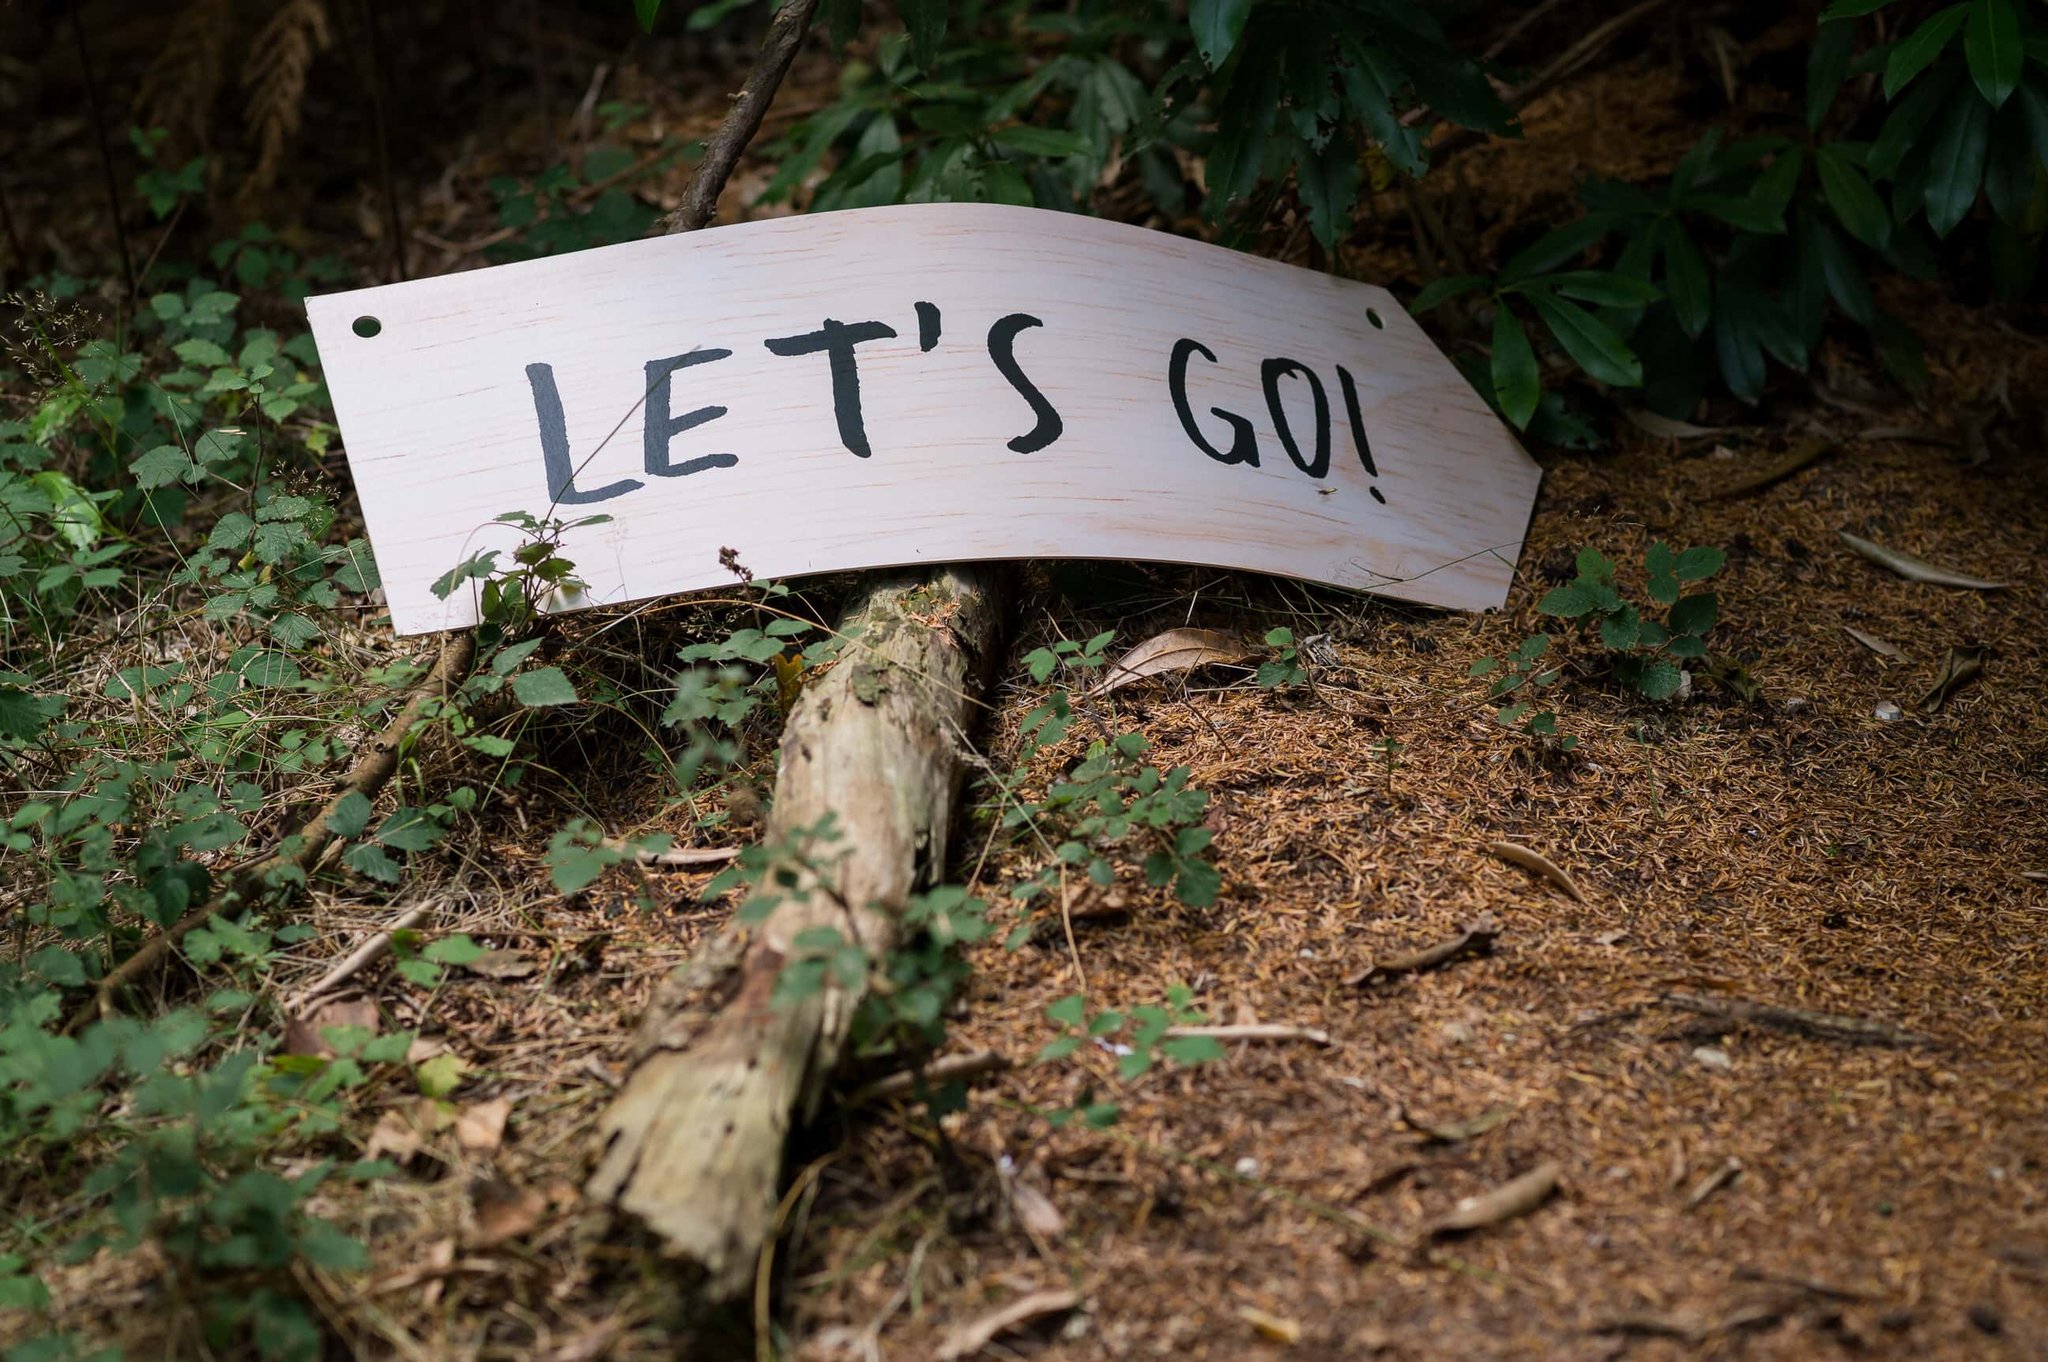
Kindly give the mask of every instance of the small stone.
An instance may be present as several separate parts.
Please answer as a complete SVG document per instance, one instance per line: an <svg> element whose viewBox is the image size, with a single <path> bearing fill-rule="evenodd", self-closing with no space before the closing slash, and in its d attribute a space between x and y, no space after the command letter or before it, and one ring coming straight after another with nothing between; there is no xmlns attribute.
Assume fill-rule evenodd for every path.
<svg viewBox="0 0 2048 1362"><path fill-rule="evenodd" d="M1732 1058L1725 1049L1709 1046L1700 1046L1691 1051L1693 1058L1703 1066L1723 1073L1732 1071Z"/></svg>
<svg viewBox="0 0 2048 1362"><path fill-rule="evenodd" d="M1895 703L1890 701L1879 702L1873 711L1874 717L1879 721L1888 723L1900 721L1904 716L1901 707Z"/></svg>
<svg viewBox="0 0 2048 1362"><path fill-rule="evenodd" d="M1467 1045L1476 1041L1476 1032L1469 1022L1461 1021L1449 1021L1440 1026L1440 1033L1445 1040L1454 1044Z"/></svg>
<svg viewBox="0 0 2048 1362"><path fill-rule="evenodd" d="M1803 712L1809 708L1811 703L1806 697L1786 697L1780 707L1782 713L1788 716L1796 715Z"/></svg>
<svg viewBox="0 0 2048 1362"><path fill-rule="evenodd" d="M1261 1166L1256 1158L1245 1156L1238 1159L1234 1166L1234 1171L1239 1175L1245 1177L1255 1177L1259 1175Z"/></svg>

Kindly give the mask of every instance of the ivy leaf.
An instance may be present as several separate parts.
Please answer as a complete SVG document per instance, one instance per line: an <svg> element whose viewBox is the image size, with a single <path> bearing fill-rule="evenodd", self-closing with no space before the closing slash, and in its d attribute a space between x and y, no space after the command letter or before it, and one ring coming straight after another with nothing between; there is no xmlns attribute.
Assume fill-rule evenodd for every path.
<svg viewBox="0 0 2048 1362"><path fill-rule="evenodd" d="M1240 38L1252 7L1252 0L1191 0L1189 8L1190 23L1199 53L1212 70L1220 67L1228 57Z"/></svg>
<svg viewBox="0 0 2048 1362"><path fill-rule="evenodd" d="M1911 34L1893 48L1885 69L1882 88L1886 100L1891 99L1939 56L1968 18L1969 6L1954 3L1923 23Z"/></svg>
<svg viewBox="0 0 2048 1362"><path fill-rule="evenodd" d="M2018 14L2010 0L1973 0L1968 15L1964 38L1964 51L1972 77L1984 98L1994 108L2003 106L2019 82L2025 55L2022 44Z"/></svg>
<svg viewBox="0 0 2048 1362"><path fill-rule="evenodd" d="M547 666L523 673L513 678L513 691L521 704L528 707L543 707L578 703L579 698L573 685L559 667Z"/></svg>
<svg viewBox="0 0 2048 1362"><path fill-rule="evenodd" d="M1540 381L1534 352L1521 322L1503 299L1498 307L1494 323L1491 365L1495 395L1504 416L1518 429L1525 428L1540 399Z"/></svg>
<svg viewBox="0 0 2048 1362"><path fill-rule="evenodd" d="M1642 379L1641 363L1616 333L1584 309L1540 292L1527 295L1531 304L1572 359L1592 377L1615 386L1640 386Z"/></svg>

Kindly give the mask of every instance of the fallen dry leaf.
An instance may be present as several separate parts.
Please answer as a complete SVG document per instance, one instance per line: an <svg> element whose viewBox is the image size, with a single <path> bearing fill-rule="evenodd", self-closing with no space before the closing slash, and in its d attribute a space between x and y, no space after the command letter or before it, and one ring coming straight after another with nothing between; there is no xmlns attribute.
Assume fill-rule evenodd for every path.
<svg viewBox="0 0 2048 1362"><path fill-rule="evenodd" d="M1023 1176L1007 1179L1012 1208L1021 1226L1033 1237L1050 1242L1063 1236L1066 1230L1065 1218L1045 1191Z"/></svg>
<svg viewBox="0 0 2048 1362"><path fill-rule="evenodd" d="M937 1351L938 1362L958 1362L979 1353L996 1338L1021 1326L1049 1316L1070 1312L1079 1306L1079 1296L1071 1290L1044 1290L1030 1293L949 1332Z"/></svg>
<svg viewBox="0 0 2048 1362"><path fill-rule="evenodd" d="M501 980L514 980L528 977L540 971L541 963L518 951L507 948L488 949L462 966L469 972L483 977Z"/></svg>
<svg viewBox="0 0 2048 1362"><path fill-rule="evenodd" d="M1730 1156L1702 1179L1694 1188L1685 1203L1687 1210L1695 1209L1722 1188L1735 1180L1744 1169L1740 1159Z"/></svg>
<svg viewBox="0 0 2048 1362"><path fill-rule="evenodd" d="M1978 677L1982 672L1985 649L1980 646L1965 645L1948 649L1929 689L1918 702L1917 707L1924 712L1937 712L1954 693Z"/></svg>
<svg viewBox="0 0 2048 1362"><path fill-rule="evenodd" d="M1191 628L1176 628L1156 635L1136 645L1110 665L1106 679L1095 688L1091 694L1105 694L1144 678L1169 672L1190 670L1215 663L1239 662L1249 656L1250 651L1239 636L1214 630Z"/></svg>
<svg viewBox="0 0 2048 1362"><path fill-rule="evenodd" d="M1711 500L1731 499L1766 488L1804 468L1835 448L1833 441L1816 439L1801 443L1767 465L1709 492L1706 497Z"/></svg>
<svg viewBox="0 0 2048 1362"><path fill-rule="evenodd" d="M1275 1315L1251 1306L1245 1306L1238 1309L1237 1314L1261 1337L1270 1342L1288 1346L1298 1343L1301 1335L1300 1325L1294 1320Z"/></svg>
<svg viewBox="0 0 2048 1362"><path fill-rule="evenodd" d="M1904 654L1897 646L1880 637L1844 624L1842 630L1855 641L1875 653L1894 659L1904 659Z"/></svg>
<svg viewBox="0 0 2048 1362"><path fill-rule="evenodd" d="M1921 583L1977 590L2004 590L2007 583L1991 581L1966 575L1928 563L1921 559L1842 531L1838 536L1859 554L1902 577Z"/></svg>
<svg viewBox="0 0 2048 1362"><path fill-rule="evenodd" d="M1700 426L1681 420L1666 417L1644 408L1624 407L1623 414L1630 423L1646 433L1660 438L1681 439L1705 438L1724 433L1726 428Z"/></svg>
<svg viewBox="0 0 2048 1362"><path fill-rule="evenodd" d="M547 1208L547 1198L537 1191L520 1187L502 1178L477 1179L470 1188L475 1231L471 1241L477 1247L489 1247L526 1235L539 1225Z"/></svg>
<svg viewBox="0 0 2048 1362"><path fill-rule="evenodd" d="M1551 1160L1485 1194L1461 1199L1451 1212L1431 1224L1427 1232L1432 1236L1458 1234L1492 1226L1527 1214L1542 1205L1556 1190L1561 1172L1561 1165Z"/></svg>
<svg viewBox="0 0 2048 1362"><path fill-rule="evenodd" d="M448 1128L456 1119L456 1111L450 1104L429 1098L417 1098L386 1110L379 1118L367 1142L364 1158L390 1157L401 1165L411 1160L432 1136Z"/></svg>
<svg viewBox="0 0 2048 1362"><path fill-rule="evenodd" d="M336 1054L323 1035L328 1028L344 1026L364 1028L375 1034L379 1026L379 1015L376 1003L363 995L341 997L317 1003L311 1010L287 1022L284 1039L286 1052L291 1055L333 1058Z"/></svg>
<svg viewBox="0 0 2048 1362"><path fill-rule="evenodd" d="M1574 901L1584 903L1586 898L1570 876L1546 856L1525 846L1505 841L1487 843L1487 850L1494 855L1515 865L1541 874Z"/></svg>
<svg viewBox="0 0 2048 1362"><path fill-rule="evenodd" d="M1400 1122L1433 1143L1450 1144L1463 1143L1502 1125L1514 1115L1514 1108L1507 1106L1497 1106L1478 1116L1462 1122L1439 1124L1424 1122L1410 1115L1404 1107L1397 1113Z"/></svg>
<svg viewBox="0 0 2048 1362"><path fill-rule="evenodd" d="M466 1151L473 1154L489 1154L501 1145L512 1102L505 1096L464 1108L454 1123L457 1143Z"/></svg>

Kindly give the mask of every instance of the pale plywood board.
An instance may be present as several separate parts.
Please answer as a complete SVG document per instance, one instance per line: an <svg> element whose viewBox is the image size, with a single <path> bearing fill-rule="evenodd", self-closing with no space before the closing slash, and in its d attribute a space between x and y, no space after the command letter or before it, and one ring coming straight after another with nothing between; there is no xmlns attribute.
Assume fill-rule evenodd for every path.
<svg viewBox="0 0 2048 1362"><path fill-rule="evenodd" d="M955 560L1056 557L1147 559L1259 570L1458 609L1502 604L1541 474L1510 434L1388 292L1155 232L1073 215L990 205L918 205L769 220L307 300L396 630L412 634L475 622L472 588L438 601L429 584L474 551L518 542L494 517L511 510L547 515L550 499L531 365L549 365L579 491L638 480L636 490L556 514L613 516L566 539L591 603L614 603L732 583L721 548L764 577ZM1330 412L1331 454L1326 475L1313 478L1285 454L1262 384L1262 360L1286 358L1319 376ZM843 443L827 354L772 354L765 341L815 331L826 321L883 323L897 334L854 347L868 458ZM711 348L732 353L670 375L672 415L716 404L727 411L673 437L665 452L671 465L720 453L735 461L682 476L650 476L643 433L648 363ZM1222 463L1195 446L1177 415L1167 374L1177 342L1195 339L1218 357L1188 360L1186 397L1204 437L1227 449L1233 432L1216 407L1251 423L1260 465ZM1013 363L1059 415L1060 437L1029 453L1008 444L1041 427L1036 409L991 359L990 328L1019 312L1042 324L1011 323ZM1274 382L1305 461L1315 463L1313 385L1291 373ZM1368 474L1351 435L1338 367L1350 373L1377 475ZM923 349L918 302L937 309L937 342ZM381 327L371 339L351 329L364 316Z"/></svg>

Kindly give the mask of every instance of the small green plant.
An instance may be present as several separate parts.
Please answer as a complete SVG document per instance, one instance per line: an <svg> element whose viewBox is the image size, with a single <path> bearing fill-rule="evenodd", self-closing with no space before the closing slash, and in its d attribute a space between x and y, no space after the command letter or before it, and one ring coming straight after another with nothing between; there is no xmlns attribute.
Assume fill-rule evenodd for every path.
<svg viewBox="0 0 2048 1362"><path fill-rule="evenodd" d="M1265 643L1276 650L1274 657L1260 664L1256 674L1256 683L1263 689L1281 689L1306 683L1308 679L1307 671L1300 661L1296 639L1291 629L1281 626L1269 630L1264 637Z"/></svg>
<svg viewBox="0 0 2048 1362"><path fill-rule="evenodd" d="M1167 988L1164 1004L1136 1006L1127 1012L1111 1009L1089 1014L1086 998L1078 993L1064 997L1045 1008L1045 1015L1060 1032L1041 1048L1036 1062L1049 1063L1069 1059L1088 1041L1115 1055L1118 1079L1129 1083L1164 1062L1184 1067L1221 1059L1225 1052L1217 1038L1206 1035L1170 1035L1172 1028L1202 1025L1204 1015L1192 1005L1192 990L1182 984ZM1046 1114L1056 1128L1077 1119L1096 1129L1116 1122L1121 1110L1114 1102L1087 1101L1074 1108Z"/></svg>
<svg viewBox="0 0 2048 1362"><path fill-rule="evenodd" d="M1706 637L1719 620L1718 598L1710 591L1685 592L1685 585L1712 577L1725 564L1725 554L1719 549L1698 546L1677 553L1661 540L1652 544L1644 557L1649 600L1666 609L1661 620L1624 597L1615 583L1616 564L1590 545L1576 555L1574 580L1547 592L1537 605L1540 614L1569 622L1581 641L1597 641L1600 650L1589 665L1644 699L1663 702L1678 694L1685 681L1680 663L1698 660L1712 671ZM1540 706L1539 693L1557 684L1566 668L1546 662L1553 640L1547 632L1528 636L1505 656L1481 658L1468 671L1473 678L1493 677L1488 697L1507 701L1496 715L1499 722L1568 751L1578 740L1559 737L1555 712Z"/></svg>

